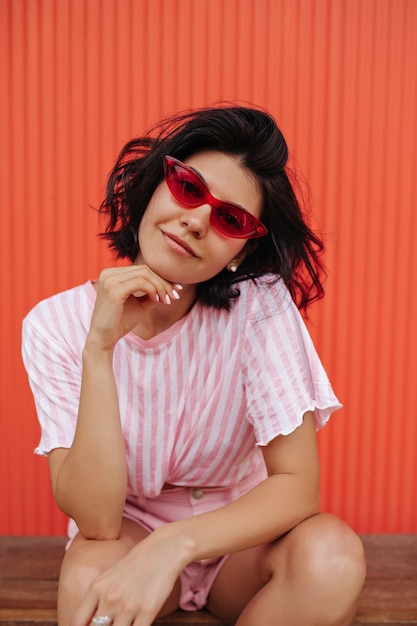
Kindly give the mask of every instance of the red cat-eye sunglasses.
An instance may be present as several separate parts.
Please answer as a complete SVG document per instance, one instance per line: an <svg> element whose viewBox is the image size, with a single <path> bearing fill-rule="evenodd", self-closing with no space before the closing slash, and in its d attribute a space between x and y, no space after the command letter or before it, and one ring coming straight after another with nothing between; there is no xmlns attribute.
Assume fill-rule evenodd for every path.
<svg viewBox="0 0 417 626"><path fill-rule="evenodd" d="M167 155L164 159L164 177L170 191L176 200L183 206L190 209L206 204L210 205L212 209L210 217L211 225L221 233L229 237L246 239L262 237L268 232L265 226L254 216L245 209L236 204L219 200L212 196L204 182L196 172L188 166L177 159Z"/></svg>

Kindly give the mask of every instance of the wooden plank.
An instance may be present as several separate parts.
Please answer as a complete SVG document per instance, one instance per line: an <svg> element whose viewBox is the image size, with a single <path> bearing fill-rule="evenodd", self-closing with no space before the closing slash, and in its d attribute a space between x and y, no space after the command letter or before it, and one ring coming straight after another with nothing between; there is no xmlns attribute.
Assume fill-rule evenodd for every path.
<svg viewBox="0 0 417 626"><path fill-rule="evenodd" d="M62 537L0 537L0 626L56 626L56 603L57 581L66 539ZM367 557L367 580L360 599L355 626L369 625L380 626L384 625L396 626L400 624L417 625L417 535L373 535L362 537ZM176 613L156 621L154 626L218 626L225 623L205 611L193 613L178 611Z"/></svg>
<svg viewBox="0 0 417 626"><path fill-rule="evenodd" d="M1 626L27 626L33 624L37 626L56 626L56 610L52 609L4 609L0 609L0 622ZM177 611L169 616L159 619L154 622L155 626L234 626L229 622L224 622L205 611L191 612Z"/></svg>
<svg viewBox="0 0 417 626"><path fill-rule="evenodd" d="M56 626L56 609L32 609L28 610L18 609L6 609L0 608L0 622L1 626Z"/></svg>
<svg viewBox="0 0 417 626"><path fill-rule="evenodd" d="M361 537L365 548L367 564L367 579L417 579L417 534L399 534L395 535L383 534L365 535Z"/></svg>
<svg viewBox="0 0 417 626"><path fill-rule="evenodd" d="M58 578L62 559L64 554L64 549L67 539L64 537L16 537L4 536L0 538L0 577L6 577L9 579L49 579L53 580Z"/></svg>
<svg viewBox="0 0 417 626"><path fill-rule="evenodd" d="M56 605L58 584L58 580L34 580L2 579L0 586L0 607L5 608L20 608L24 609L28 608L35 609L54 609Z"/></svg>
<svg viewBox="0 0 417 626"><path fill-rule="evenodd" d="M360 602L357 613L357 620L370 621L371 617L374 621L380 621L384 623L397 621L408 622L417 621L417 573L416 578L410 579L388 580L390 579L367 580L361 596Z"/></svg>
<svg viewBox="0 0 417 626"><path fill-rule="evenodd" d="M362 536L366 554L367 564L367 579L360 598L355 625L359 626L363 624L386 625L395 626L399 624L417 624L417 535L405 534L403 535L372 535Z"/></svg>

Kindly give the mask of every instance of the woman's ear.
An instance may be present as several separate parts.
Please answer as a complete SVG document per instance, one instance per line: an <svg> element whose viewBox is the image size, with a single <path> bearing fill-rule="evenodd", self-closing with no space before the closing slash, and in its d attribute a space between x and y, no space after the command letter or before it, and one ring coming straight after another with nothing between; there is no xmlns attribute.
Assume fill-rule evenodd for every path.
<svg viewBox="0 0 417 626"><path fill-rule="evenodd" d="M253 240L248 240L243 248L239 254L227 264L226 268L231 272L236 272L241 263L245 260L244 259L256 249L258 245L258 242Z"/></svg>
<svg viewBox="0 0 417 626"><path fill-rule="evenodd" d="M242 251L243 255L243 257L241 261L242 262L244 258L256 250L259 244L259 240L257 240L252 239L247 241Z"/></svg>

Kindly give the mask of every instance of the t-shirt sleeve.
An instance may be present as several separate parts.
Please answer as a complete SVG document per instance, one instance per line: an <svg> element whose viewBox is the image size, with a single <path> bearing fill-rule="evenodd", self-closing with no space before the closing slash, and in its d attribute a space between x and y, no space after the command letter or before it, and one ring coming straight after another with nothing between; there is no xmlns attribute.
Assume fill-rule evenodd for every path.
<svg viewBox="0 0 417 626"><path fill-rule="evenodd" d="M342 406L335 395L304 322L283 283L279 282L268 287L259 288L247 323L242 352L243 374L247 405L247 417L254 429L257 444L262 446L267 444L278 435L287 435L294 431L302 422L304 414L308 411L313 411L316 429L322 428L334 411Z"/></svg>
<svg viewBox="0 0 417 626"><path fill-rule="evenodd" d="M41 438L35 453L45 455L53 449L61 447L66 448L71 447L74 435L77 418L81 380L81 367L80 358L73 346L66 341L67 329L59 327L60 323L57 317L49 315L46 304L41 304L34 308L23 321L22 342L22 353L23 361L29 377L29 382L34 398L38 418L41 428Z"/></svg>

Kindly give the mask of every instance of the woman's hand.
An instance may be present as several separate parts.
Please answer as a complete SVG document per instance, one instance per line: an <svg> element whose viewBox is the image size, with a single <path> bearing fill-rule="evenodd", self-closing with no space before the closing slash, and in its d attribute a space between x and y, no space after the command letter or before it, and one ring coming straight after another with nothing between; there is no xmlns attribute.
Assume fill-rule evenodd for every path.
<svg viewBox="0 0 417 626"><path fill-rule="evenodd" d="M177 284L173 285L159 276L146 265L133 265L125 267L119 267L106 269L101 272L97 287L97 298L92 317L90 330L86 345L93 345L103 350L112 350L119 340L137 325L139 313L159 303L169 305L172 301L180 298L179 291L183 287Z"/></svg>
<svg viewBox="0 0 417 626"><path fill-rule="evenodd" d="M124 557L108 570L94 580L72 621L72 626L87 626L95 615L111 617L114 626L148 626L152 624L171 592L181 572L187 563L187 538L179 536L174 537L169 531L168 526L155 531L137 545Z"/></svg>

